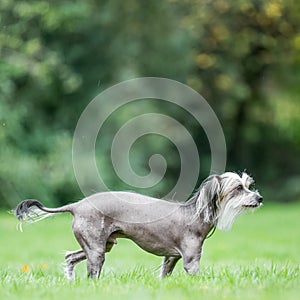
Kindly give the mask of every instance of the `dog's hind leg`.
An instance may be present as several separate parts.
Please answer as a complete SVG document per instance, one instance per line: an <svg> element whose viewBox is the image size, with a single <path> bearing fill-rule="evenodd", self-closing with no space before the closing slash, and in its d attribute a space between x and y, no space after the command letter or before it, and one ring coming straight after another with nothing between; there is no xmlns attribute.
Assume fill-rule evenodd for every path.
<svg viewBox="0 0 300 300"><path fill-rule="evenodd" d="M89 278L99 278L100 274L105 258L106 247L107 241L110 235L108 228L105 228L105 224L104 220L97 220L97 224L93 218L89 219L88 218L84 219L82 218L76 219L75 216L73 223L73 228L74 234L76 238L83 250L86 256L87 260L87 272Z"/></svg>
<svg viewBox="0 0 300 300"><path fill-rule="evenodd" d="M101 271L103 265L105 260L105 248L97 246L99 247L95 248L89 249L87 251L87 267L88 277L92 279L96 279L99 278Z"/></svg>
<svg viewBox="0 0 300 300"><path fill-rule="evenodd" d="M163 278L168 275L171 275L176 264L180 258L181 257L166 257L168 256L164 257L163 263L161 268L160 277Z"/></svg>
<svg viewBox="0 0 300 300"><path fill-rule="evenodd" d="M99 243L94 243L94 242L86 249L87 261L87 265L88 277L91 278L99 278L101 271L103 265L105 260L105 253L111 251L113 245L117 243L115 239L108 239L106 242L105 234L102 234L101 242Z"/></svg>
<svg viewBox="0 0 300 300"><path fill-rule="evenodd" d="M77 250L79 251L66 252L65 259L65 276L70 280L75 280L74 268L76 264L86 259L86 255L84 251L82 250Z"/></svg>

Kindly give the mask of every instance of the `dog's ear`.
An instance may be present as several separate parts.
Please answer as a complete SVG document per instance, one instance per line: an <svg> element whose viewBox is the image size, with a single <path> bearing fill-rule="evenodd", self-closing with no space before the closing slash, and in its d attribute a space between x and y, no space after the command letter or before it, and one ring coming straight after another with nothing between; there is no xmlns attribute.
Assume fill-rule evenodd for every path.
<svg viewBox="0 0 300 300"><path fill-rule="evenodd" d="M244 172L243 171L241 178L245 186L248 188L252 185L254 184L254 179L246 173Z"/></svg>
<svg viewBox="0 0 300 300"><path fill-rule="evenodd" d="M198 217L202 214L205 222L210 223L214 223L216 218L216 212L218 205L218 201L220 194L221 187L220 182L221 178L217 175L211 175L201 184L196 205L197 209L196 208Z"/></svg>
<svg viewBox="0 0 300 300"><path fill-rule="evenodd" d="M207 200L216 204L216 203L219 198L221 187L221 183L220 185L221 178L217 175L210 175L203 183L203 188L206 195Z"/></svg>

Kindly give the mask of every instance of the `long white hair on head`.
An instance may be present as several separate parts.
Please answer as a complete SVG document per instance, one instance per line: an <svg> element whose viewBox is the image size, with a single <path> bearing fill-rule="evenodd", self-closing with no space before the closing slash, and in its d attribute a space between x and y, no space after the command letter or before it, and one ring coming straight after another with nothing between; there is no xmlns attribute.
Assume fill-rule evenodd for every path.
<svg viewBox="0 0 300 300"><path fill-rule="evenodd" d="M245 208L236 204L236 202L230 200L225 202L221 203L220 208L218 215L218 220L217 225L218 229L225 231L226 231L230 230L236 218L245 211Z"/></svg>
<svg viewBox="0 0 300 300"><path fill-rule="evenodd" d="M241 178L238 174L230 172L226 172L220 176L221 178L221 185L222 193L224 198L220 201L219 205L218 216L217 215L218 221L217 225L218 229L226 231L231 228L236 218L246 210L246 209L243 205L246 201L247 196L243 193L235 195L232 198L231 192L237 187L239 183L244 187L248 188L251 183L253 183L253 179L245 173L241 174Z"/></svg>

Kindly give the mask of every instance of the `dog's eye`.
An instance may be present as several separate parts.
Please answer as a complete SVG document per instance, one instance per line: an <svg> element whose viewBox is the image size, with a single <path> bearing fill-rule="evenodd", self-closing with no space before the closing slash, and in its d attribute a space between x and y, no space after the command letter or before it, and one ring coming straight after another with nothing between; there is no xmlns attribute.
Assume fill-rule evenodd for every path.
<svg viewBox="0 0 300 300"><path fill-rule="evenodd" d="M239 185L239 187L238 185L236 189L239 191L242 191L243 189L243 185Z"/></svg>

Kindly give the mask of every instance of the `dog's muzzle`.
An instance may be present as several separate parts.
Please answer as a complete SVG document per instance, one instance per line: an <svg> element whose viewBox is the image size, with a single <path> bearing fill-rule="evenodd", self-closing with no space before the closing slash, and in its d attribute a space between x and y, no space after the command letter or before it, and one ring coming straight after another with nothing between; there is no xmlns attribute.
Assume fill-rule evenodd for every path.
<svg viewBox="0 0 300 300"><path fill-rule="evenodd" d="M256 194L255 201L256 202L246 205L243 206L246 208L257 208L261 206L263 201L263 197L262 196L258 194L257 196Z"/></svg>
<svg viewBox="0 0 300 300"><path fill-rule="evenodd" d="M261 195L257 195L256 201L260 204L263 202L263 197Z"/></svg>

